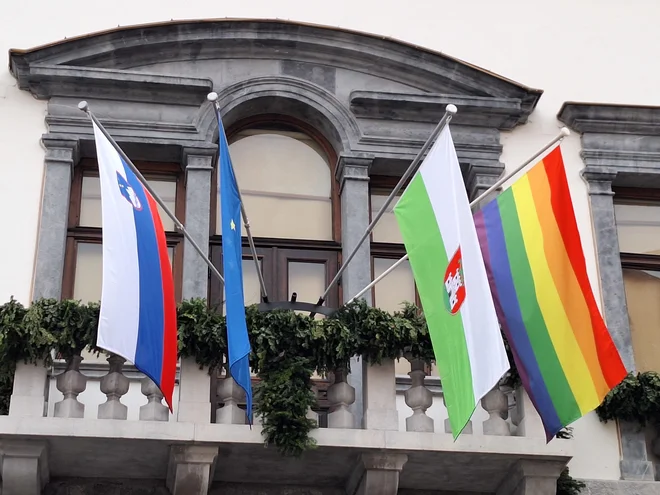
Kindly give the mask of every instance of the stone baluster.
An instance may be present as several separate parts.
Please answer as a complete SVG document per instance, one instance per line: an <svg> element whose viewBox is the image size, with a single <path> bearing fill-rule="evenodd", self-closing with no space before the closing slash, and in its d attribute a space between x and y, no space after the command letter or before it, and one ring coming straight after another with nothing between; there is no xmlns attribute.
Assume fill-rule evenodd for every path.
<svg viewBox="0 0 660 495"><path fill-rule="evenodd" d="M83 392L86 388L87 377L78 370L83 359L81 356L73 356L67 360L67 370L56 377L56 387L64 396L63 400L56 403L54 409L54 416L62 418L83 418L85 406L77 400L78 395Z"/></svg>
<svg viewBox="0 0 660 495"><path fill-rule="evenodd" d="M163 394L154 382L149 377L145 376L141 381L141 393L147 397L148 402L140 407L139 414L139 421L169 421L169 409L166 405L162 403L163 398Z"/></svg>
<svg viewBox="0 0 660 495"><path fill-rule="evenodd" d="M127 377L123 375L122 370L125 360L124 358L113 354L107 358L109 365L109 372L100 380L100 390L105 394L107 398L106 402L98 405L98 419L114 419L123 420L127 419L128 407L120 402L121 397L127 393L129 388L129 381Z"/></svg>
<svg viewBox="0 0 660 495"><path fill-rule="evenodd" d="M306 416L307 418L312 420L315 421L317 426L318 426L319 422L319 415L317 412L313 411L311 407L309 407ZM318 387L314 385L313 384L310 388L315 397L318 397Z"/></svg>
<svg viewBox="0 0 660 495"><path fill-rule="evenodd" d="M521 385L514 390L515 406L512 412L512 423L517 426L516 432L516 436L531 437L545 438L545 431L540 417L527 393Z"/></svg>
<svg viewBox="0 0 660 495"><path fill-rule="evenodd" d="M406 404L413 410L413 414L406 419L406 430L418 432L434 432L434 421L426 413L427 409L432 406L433 400L432 393L425 386L424 381L427 374L425 361L418 359L413 359L412 356L405 356L411 362L411 371L408 373L412 382L410 388L406 390L404 395Z"/></svg>
<svg viewBox="0 0 660 495"><path fill-rule="evenodd" d="M217 384L217 394L218 400L224 406L217 408L215 422L219 424L245 424L246 418L246 412L239 407L239 403L245 400L245 392L235 381L228 370L228 365L224 378L219 378Z"/></svg>
<svg viewBox="0 0 660 495"><path fill-rule="evenodd" d="M504 419L508 417L508 399L498 384L481 399L481 404L485 411L489 414L489 418L483 422L483 432L485 435L508 436L512 435L509 423Z"/></svg>
<svg viewBox="0 0 660 495"><path fill-rule="evenodd" d="M473 421L469 420L464 428L460 434L472 434L473 432L472 422ZM445 433L452 433L451 426L449 418L444 419L444 429ZM445 407L447 407L445 395L443 389L443 403Z"/></svg>
<svg viewBox="0 0 660 495"><path fill-rule="evenodd" d="M355 402L356 396L355 389L347 381L347 373L345 368L338 368L334 370L334 383L327 389L327 398L330 404L330 411L328 415L328 428L355 428L355 417L350 409L351 405Z"/></svg>

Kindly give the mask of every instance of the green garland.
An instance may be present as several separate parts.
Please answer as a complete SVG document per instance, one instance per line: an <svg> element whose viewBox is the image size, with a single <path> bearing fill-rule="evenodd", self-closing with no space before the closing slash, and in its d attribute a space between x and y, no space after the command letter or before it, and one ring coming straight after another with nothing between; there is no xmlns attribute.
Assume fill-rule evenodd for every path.
<svg viewBox="0 0 660 495"><path fill-rule="evenodd" d="M332 317L318 320L290 311L259 312L253 305L245 309L252 350L250 364L260 380L255 389L255 413L261 417L266 444L274 444L283 454L297 456L315 445L310 433L317 425L306 416L309 409L316 407L315 397L311 390L311 373L316 372L322 375L338 369L348 370L351 357L361 356L374 365L388 359L398 359L405 354L429 363L435 358L425 320L419 309L409 304L403 305L402 310L393 314L368 306L362 300L340 308ZM101 353L95 346L100 305L48 299L36 301L27 309L12 299L0 308L0 362L5 364L0 371L0 408L5 407L10 392L15 363L20 361L33 362L44 360L49 363L52 348L66 358L79 354L86 347ZM225 319L201 298L182 302L178 307L179 357L193 359L211 372L224 366L223 358L227 351ZM513 386L519 381L512 359L509 380Z"/></svg>
<svg viewBox="0 0 660 495"><path fill-rule="evenodd" d="M618 420L637 424L642 428L648 423L660 423L660 375L655 372L643 372L636 375L631 373L618 385L610 391L596 411L601 421Z"/></svg>
<svg viewBox="0 0 660 495"><path fill-rule="evenodd" d="M393 314L367 306L363 300L341 307L333 316L320 320L289 311L259 312L255 306L246 307L246 317L252 349L250 364L260 380L255 388L255 413L261 416L265 443L274 445L285 455L298 456L316 444L310 433L318 425L307 417L308 410L316 406L316 399L311 389L311 375L315 371L321 375L338 369L347 371L351 357L361 356L374 365L388 359L398 359L405 354L429 363L435 359L425 319L420 310L412 304L404 304L401 311ZM97 353L104 352L95 346L100 306L96 303L82 304L76 301L47 299L36 301L27 309L13 299L0 307L0 414L7 414L16 363L22 361L32 363L42 360L50 364L53 349L65 358L77 355L86 347ZM177 309L179 357L193 358L200 367L206 367L211 372L222 368L227 350L225 318L202 299L193 299L179 304ZM570 477L567 468L558 481L558 495L576 495L584 485ZM511 366L508 383L515 387L520 381L509 347L505 340ZM561 438L571 437L569 428L557 435Z"/></svg>
<svg viewBox="0 0 660 495"><path fill-rule="evenodd" d="M556 495L579 495L586 486L582 481L576 480L570 476L569 469L567 466L561 473L557 481L557 488Z"/></svg>

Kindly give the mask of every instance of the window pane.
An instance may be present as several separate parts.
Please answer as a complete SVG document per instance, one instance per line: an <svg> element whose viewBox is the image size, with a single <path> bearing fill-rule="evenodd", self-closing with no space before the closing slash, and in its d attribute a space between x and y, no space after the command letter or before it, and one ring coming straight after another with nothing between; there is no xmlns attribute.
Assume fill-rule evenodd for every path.
<svg viewBox="0 0 660 495"><path fill-rule="evenodd" d="M299 238L326 240L332 240L331 175L327 157L315 142L304 134L290 132L250 130L241 132L230 146L231 156L241 193L250 222L253 235L257 237ZM217 230L220 234L220 204L218 200Z"/></svg>
<svg viewBox="0 0 660 495"><path fill-rule="evenodd" d="M325 289L326 281L326 268L324 263L300 262L288 262L288 289L287 300L293 292L297 292L297 301L304 302L316 302Z"/></svg>
<svg viewBox="0 0 660 495"><path fill-rule="evenodd" d="M100 181L98 177L90 176L83 177L80 219L79 226L101 227L101 206ZM176 182L163 180L147 180L158 195L173 213L175 211L176 191ZM174 231L174 223L159 205L158 208L160 216L163 226L166 231Z"/></svg>
<svg viewBox="0 0 660 495"><path fill-rule="evenodd" d="M101 295L102 273L102 244L78 243L77 248L77 252L74 283L73 298L78 299L84 302L95 302L100 301Z"/></svg>
<svg viewBox="0 0 660 495"><path fill-rule="evenodd" d="M77 246L75 273L74 279L73 298L81 300L83 302L95 302L100 301L101 297L102 279L102 244L85 243L79 242ZM174 247L169 247L168 252L170 264L171 264L174 251Z"/></svg>
<svg viewBox="0 0 660 495"><path fill-rule="evenodd" d="M660 370L660 310L660 272L624 269L623 272L626 295L636 367L640 372Z"/></svg>
<svg viewBox="0 0 660 495"><path fill-rule="evenodd" d="M402 244L403 242L397 222L393 212L393 209L400 197L398 194L394 199L373 230L372 239L375 242L398 243ZM384 204L388 196L387 194L371 194L371 218L374 218Z"/></svg>
<svg viewBox="0 0 660 495"><path fill-rule="evenodd" d="M244 299L245 307L254 304L259 304L261 301L261 295L260 286L255 264L252 258L242 259L243 279L243 285ZM223 285L223 314L226 314L226 309L224 287ZM261 267L262 265L262 260L258 260Z"/></svg>
<svg viewBox="0 0 660 495"><path fill-rule="evenodd" d="M415 289L414 280L409 261L405 261L374 286L375 306L384 310L392 312L400 310L404 302L415 303ZM398 260L379 258L374 258L373 262L374 266L373 275L375 279L394 264Z"/></svg>
<svg viewBox="0 0 660 495"><path fill-rule="evenodd" d="M660 254L660 206L652 205L615 204L615 211L620 251L627 253L650 254Z"/></svg>

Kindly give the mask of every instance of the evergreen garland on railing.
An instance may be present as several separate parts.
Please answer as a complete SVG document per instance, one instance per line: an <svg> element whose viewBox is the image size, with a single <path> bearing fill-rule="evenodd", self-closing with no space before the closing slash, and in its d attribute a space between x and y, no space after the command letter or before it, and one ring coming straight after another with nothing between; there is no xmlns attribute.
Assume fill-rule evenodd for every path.
<svg viewBox="0 0 660 495"><path fill-rule="evenodd" d="M655 372L641 372L636 375L631 373L618 385L610 391L596 411L601 421L617 420L636 424L643 428L648 423L660 424L660 375Z"/></svg>
<svg viewBox="0 0 660 495"><path fill-rule="evenodd" d="M255 389L255 414L261 417L265 442L274 445L285 455L298 456L315 444L309 432L317 427L316 422L307 418L308 410L316 406L316 399L311 390L311 374L315 371L321 375L339 369L348 370L351 357L359 356L374 364L390 359L398 359L404 355L430 363L435 359L425 319L419 309L409 304L404 304L401 311L391 314L377 308L368 307L363 300L340 308L332 317L318 320L290 311L259 312L255 306L246 307L246 316L252 348L250 364L260 380ZM95 346L100 305L49 299L36 301L27 309L13 299L0 307L0 412L6 413L12 386L15 363L22 361L34 363L41 360L50 365L52 349L66 358L79 354L86 347L101 353ZM205 300L195 299L182 302L178 307L179 357L194 359L202 367L207 367L211 373L222 368L227 350L225 318L213 309L209 309ZM509 350L511 370L508 380L512 386L520 382Z"/></svg>

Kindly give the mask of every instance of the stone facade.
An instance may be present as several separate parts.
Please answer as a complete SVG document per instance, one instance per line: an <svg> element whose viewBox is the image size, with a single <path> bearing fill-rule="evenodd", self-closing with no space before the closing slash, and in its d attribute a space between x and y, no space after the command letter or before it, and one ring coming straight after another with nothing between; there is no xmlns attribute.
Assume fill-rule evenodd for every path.
<svg viewBox="0 0 660 495"><path fill-rule="evenodd" d="M287 22L226 20L210 22L181 22L122 29L74 39L28 51L12 51L10 66L20 88L48 101L44 189L33 297L59 297L63 270L71 174L81 158L96 156L91 125L76 106L82 98L131 158L176 162L186 171L186 226L200 245L208 247L212 169L218 131L213 110L205 96L216 90L225 126L259 115L276 114L293 117L315 127L331 144L339 159L332 167L340 188L343 255L352 250L368 223L369 175L401 175L450 102L460 108L451 126L469 197L476 197L502 175L500 133L525 123L542 93L440 54L374 36ZM457 447L442 436L426 432L399 432L392 362L370 367L355 359L348 379L355 391L354 401L343 393L342 429L317 431L320 448L301 461L282 460L271 451L262 450L259 434L237 425L207 425L211 407L208 374L189 361L181 363L181 393L177 422L111 425L94 422L93 434L81 431L69 416L55 425L40 417L30 426L11 416L2 424L11 434L50 439L6 441L2 446L3 495L46 493L55 495L95 493L122 494L262 494L331 495L444 494L553 495L557 476L571 455L562 443L548 447L529 421L529 437L471 437ZM581 132L598 241L598 253L606 296L605 313L627 365L633 367L625 309L617 295L622 289L611 197L607 189L618 176L641 174L641 180L656 179L653 164L657 148L653 114L642 118L638 128L646 132L643 152L614 124L583 125L598 120L598 111L567 104L559 117ZM183 298L207 296L207 269L188 245L184 251ZM346 298L371 280L369 244L363 246L342 280ZM82 479L54 452L95 451L101 441L105 450L89 458L99 468L98 479ZM635 439L624 434L623 471L629 478L646 479L648 462L635 453ZM37 417L44 400L34 393L43 377L29 368L25 387L14 392ZM110 482L108 459L123 456L134 461L125 466L131 480ZM454 473L446 486L429 487L427 480L439 471ZM643 157L643 165L625 168L630 156ZM257 473L259 485L247 486L239 481ZM302 465L306 478L287 486ZM132 481L141 476L159 481ZM145 466L144 458L157 460Z"/></svg>

